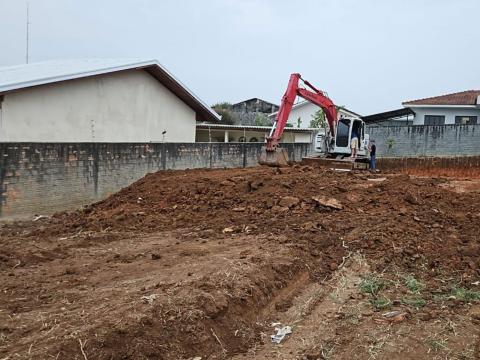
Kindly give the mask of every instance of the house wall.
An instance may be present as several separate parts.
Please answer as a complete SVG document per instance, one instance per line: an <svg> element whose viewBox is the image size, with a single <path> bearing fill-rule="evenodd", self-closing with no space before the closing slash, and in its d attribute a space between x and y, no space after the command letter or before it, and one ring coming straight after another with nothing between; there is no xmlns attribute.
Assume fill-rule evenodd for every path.
<svg viewBox="0 0 480 360"><path fill-rule="evenodd" d="M300 128L309 128L312 116L321 108L309 102L305 104L296 108L293 108L290 114L287 122L291 124L295 127L297 127L297 121L299 117L301 120Z"/></svg>
<svg viewBox="0 0 480 360"><path fill-rule="evenodd" d="M196 142L224 142L225 134L225 130L210 130L210 136L208 130L204 129L197 129ZM266 132L252 131L245 131L245 132L238 130L229 130L229 142L239 142L240 138L245 135L248 143L252 138L256 138L258 142L264 142Z"/></svg>
<svg viewBox="0 0 480 360"><path fill-rule="evenodd" d="M263 143L268 133L267 131L252 131L232 130L228 130L229 142L239 142L241 137L245 136L248 143L252 138L256 138L258 142ZM210 132L206 129L197 129L196 142L224 142L226 130L211 129ZM284 132L281 141L283 143L313 143L313 133L309 132L289 132L288 130Z"/></svg>
<svg viewBox="0 0 480 360"><path fill-rule="evenodd" d="M141 70L132 70L23 89L5 94L0 111L0 142L153 142L157 141L178 142L195 142L195 113L192 109L145 71ZM163 139L161 134L164 130L168 131Z"/></svg>
<svg viewBox="0 0 480 360"><path fill-rule="evenodd" d="M453 108L431 107L412 107L412 109L416 114L413 121L413 125L424 125L424 119L425 115L445 115L445 125L455 124L455 116L477 116L480 122L480 108Z"/></svg>
<svg viewBox="0 0 480 360"><path fill-rule="evenodd" d="M310 102L306 102L301 105L293 108L289 116L287 123L292 124L295 128L299 127L297 121L299 117L301 120L300 128L310 128L310 123L313 118L314 114L320 109L320 107ZM352 117L353 115L349 113L342 109L338 111L340 117ZM276 116L270 116L270 119L274 120Z"/></svg>

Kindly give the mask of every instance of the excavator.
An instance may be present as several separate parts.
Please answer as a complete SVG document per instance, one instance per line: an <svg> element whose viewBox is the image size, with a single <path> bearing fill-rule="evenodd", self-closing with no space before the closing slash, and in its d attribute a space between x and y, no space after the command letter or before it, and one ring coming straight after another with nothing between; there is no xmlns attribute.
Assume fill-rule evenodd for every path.
<svg viewBox="0 0 480 360"><path fill-rule="evenodd" d="M263 165L276 166L287 166L289 162L288 152L279 145L295 100L298 96L320 107L323 111L328 123L328 132L325 134L323 147L324 151L323 158L339 160L343 159L351 155L351 142L352 134L357 134L359 141L359 148L356 161L364 163L367 159L368 151L368 134L364 134L365 124L360 118L338 118L337 107L329 97L322 91L318 89L306 80L302 79L301 74L295 73L290 75L290 78L287 89L283 97L276 119L266 140L266 144L262 149L259 158L259 163ZM306 86L300 87L300 80Z"/></svg>

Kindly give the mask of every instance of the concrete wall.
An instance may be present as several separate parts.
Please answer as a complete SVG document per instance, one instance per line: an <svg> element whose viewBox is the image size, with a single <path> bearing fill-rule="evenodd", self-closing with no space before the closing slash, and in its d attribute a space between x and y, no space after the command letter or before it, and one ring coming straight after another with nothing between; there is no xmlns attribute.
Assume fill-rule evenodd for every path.
<svg viewBox="0 0 480 360"><path fill-rule="evenodd" d="M56 211L79 208L83 205L100 200L139 179L147 173L165 169L244 167L258 165L257 159L263 143L162 143L151 144L137 143L109 144L103 143L78 144L38 143L0 144L0 219L8 219L30 217L36 214L50 214ZM294 161L299 161L313 150L311 144L282 144L288 150L290 159Z"/></svg>
<svg viewBox="0 0 480 360"><path fill-rule="evenodd" d="M480 155L480 125L447 125L443 126L399 126L395 127L391 126L387 127L368 126L366 132L370 134L370 138L376 141L378 157L402 157L437 156L441 157L446 156L467 156Z"/></svg>
<svg viewBox="0 0 480 360"><path fill-rule="evenodd" d="M133 70L68 81L25 89L5 94L0 109L0 142L153 142L157 141L180 142L195 142L195 112L157 80L143 70ZM162 133L166 129L165 139L162 139Z"/></svg>
<svg viewBox="0 0 480 360"><path fill-rule="evenodd" d="M425 115L436 115L445 116L445 125L455 124L455 116L477 116L480 122L480 108L468 108L434 107L412 107L412 109L416 114L413 121L413 125L423 125Z"/></svg>
<svg viewBox="0 0 480 360"><path fill-rule="evenodd" d="M428 173L428 170L446 169L452 174L456 173L465 175L469 173L473 173L480 170L480 156L467 156L463 157L418 157L414 158L410 157L398 158L381 158L377 163L378 168L389 171L401 171L414 172L417 170Z"/></svg>

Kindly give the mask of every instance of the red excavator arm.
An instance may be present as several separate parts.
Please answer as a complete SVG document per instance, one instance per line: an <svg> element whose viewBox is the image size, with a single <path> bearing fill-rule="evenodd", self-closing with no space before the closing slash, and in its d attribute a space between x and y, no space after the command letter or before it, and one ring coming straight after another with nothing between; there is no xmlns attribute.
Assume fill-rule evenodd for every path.
<svg viewBox="0 0 480 360"><path fill-rule="evenodd" d="M266 147L266 151L274 151L279 143L282 136L295 100L297 96L299 96L317 105L323 109L329 125L331 136L335 137L335 128L337 121L337 112L335 104L321 91L308 82L302 79L300 74L295 73L290 76L288 87L282 99L275 123L270 134L267 138ZM299 87L299 80L303 80L304 84L310 88L311 90Z"/></svg>

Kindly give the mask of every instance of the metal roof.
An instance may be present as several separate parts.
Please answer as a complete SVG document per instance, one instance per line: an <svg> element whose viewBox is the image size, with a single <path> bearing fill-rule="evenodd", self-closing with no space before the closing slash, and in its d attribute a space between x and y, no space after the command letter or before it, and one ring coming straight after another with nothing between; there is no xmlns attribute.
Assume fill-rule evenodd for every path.
<svg viewBox="0 0 480 360"><path fill-rule="evenodd" d="M200 123L195 126L199 129L208 129L231 130L247 130L270 131L272 127L270 126L265 126L243 125L236 125L218 124L214 124ZM316 128L303 128L285 127L284 131L289 132L315 132L321 130Z"/></svg>
<svg viewBox="0 0 480 360"><path fill-rule="evenodd" d="M362 118L366 124L370 124L389 120L399 118L410 115L415 115L415 113L412 109L408 108L401 108L403 109L399 109L371 115L367 116L363 116Z"/></svg>
<svg viewBox="0 0 480 360"><path fill-rule="evenodd" d="M192 108L203 120L214 121L220 120L220 116L182 83L162 65L157 60L151 59L82 59L80 60L59 60L34 63L3 67L0 67L0 94L21 89L64 81L111 73L128 70L143 69L149 73Z"/></svg>

